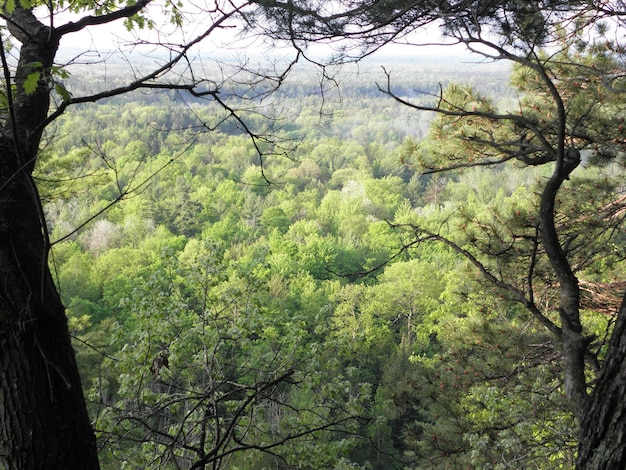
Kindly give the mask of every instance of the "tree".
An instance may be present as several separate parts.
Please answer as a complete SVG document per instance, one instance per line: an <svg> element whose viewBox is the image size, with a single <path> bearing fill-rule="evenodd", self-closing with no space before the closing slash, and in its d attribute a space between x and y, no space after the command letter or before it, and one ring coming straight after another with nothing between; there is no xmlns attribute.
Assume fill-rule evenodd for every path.
<svg viewBox="0 0 626 470"><path fill-rule="evenodd" d="M94 405L97 410L97 427L102 439L101 459L104 468L216 468L306 465L311 468L335 468L358 441L358 416L369 397L368 386L343 378L328 380L317 356L309 351L336 347L331 340L321 343L309 338L309 318L300 312L285 308L270 295L265 264L255 249L235 261L225 256L224 243L196 239L188 242L184 249L165 258L165 269L154 269L149 279L137 282L132 296L124 302L125 320L109 325L109 350L115 351L115 359L105 357L93 382Z"/></svg>
<svg viewBox="0 0 626 470"><path fill-rule="evenodd" d="M579 448L578 467L582 469L607 469L623 467L626 463L626 452L619 437L623 435L625 426L624 415L620 411L620 398L624 392L625 382L623 378L624 363L626 356L624 341L626 337L626 298L621 305L603 366L592 394L588 400L584 414L581 421L581 438Z"/></svg>
<svg viewBox="0 0 626 470"><path fill-rule="evenodd" d="M411 226L418 240L443 242L468 258L489 281L522 304L560 341L563 360L564 390L575 416L582 422L580 468L612 468L623 464L622 426L609 426L609 416L625 414L616 410L610 394L588 393L594 371L602 370L592 336L583 327L580 275L589 259L602 252L607 239L611 240L622 223L623 202L617 194L594 208L602 217L586 227L599 229L598 238L583 241L582 232L570 231L578 222L591 220L584 206L567 206L564 193L577 194L572 186L583 156L593 161L612 161L623 151L624 141L622 105L624 88L623 45L608 36L610 30L624 30L622 2L609 2L600 7L590 2L556 2L412 2L334 2L331 9L316 1L264 3L273 7L262 11L271 23L273 38L290 38L304 49L309 41L339 41L338 60L355 60L389 43L417 44L419 40L410 34L430 22L440 24L443 42L465 45L468 50L490 60L510 60L516 67L514 84L522 93L516 109L501 110L470 88L453 87L432 96L434 104L422 105L394 92L392 76L388 72L380 90L403 105L436 113L441 116L432 131L436 145L422 149L420 163L427 173L455 170L476 166L492 167L513 162L530 167L550 166L551 172L542 186L536 212L531 214L526 233L512 230L507 237L499 220L482 223L464 240L455 241L419 226ZM529 243L525 257L525 282L511 282L508 272L497 265L513 248ZM544 267L558 287L558 301L543 311L536 302ZM623 357L622 328L615 328L604 365L616 372ZM614 387L613 394L626 383L626 375L621 368L617 376L600 371L596 390ZM604 419L600 435L591 426ZM596 444L600 450L596 461L592 455ZM467 222L482 221L469 215ZM550 311L558 312L558 318L551 317Z"/></svg>
<svg viewBox="0 0 626 470"><path fill-rule="evenodd" d="M209 120L199 123L205 131L227 121L251 138L257 152L276 152L275 142L263 138L261 129L253 132L237 109L227 104L228 97L238 101L244 93L247 101L265 96L280 83L283 75L278 69L240 77L228 85L230 80L245 71L236 66L228 72L214 67L215 76L212 80L191 71L193 48L206 38L225 27L247 7L246 3L216 2L203 14L204 28L200 34L180 45L164 45L165 56L143 73L144 62L135 66L126 82L110 89L92 89L79 83L72 89L64 84L70 72L56 61L61 40L76 32L123 20L128 28L153 27L155 23L148 15L152 0L133 2L52 2L45 5L27 1L5 2L2 17L6 26L1 33L2 76L0 126L0 260L2 284L0 288L0 327L2 334L0 361L0 430L1 436L0 465L11 469L34 468L98 468L94 435L86 409L63 307L48 266L48 252L56 240L50 239L38 190L32 176L46 129L53 121L74 105L93 102L137 90L170 90L188 94L197 100L212 100L222 112L216 114L215 122ZM130 182L115 181L118 192L113 204L145 184L131 178ZM185 14L177 4L166 1L162 7L174 25L182 25ZM66 9L83 16L74 21L65 21L60 13ZM116 170L114 162L103 151L101 156L115 175ZM16 62L7 56L7 49L17 53ZM219 91L228 86L228 92L222 97ZM105 65L96 60L88 66ZM238 107L246 107L244 99Z"/></svg>

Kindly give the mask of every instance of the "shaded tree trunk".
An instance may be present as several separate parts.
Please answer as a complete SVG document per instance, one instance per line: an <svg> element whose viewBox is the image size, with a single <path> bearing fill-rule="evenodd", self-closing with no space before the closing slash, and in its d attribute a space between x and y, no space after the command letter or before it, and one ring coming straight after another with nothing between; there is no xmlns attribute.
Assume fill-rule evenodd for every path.
<svg viewBox="0 0 626 470"><path fill-rule="evenodd" d="M597 384L588 400L581 418L577 468L583 470L609 470L626 468L626 410L624 403L626 396L626 294L622 301L617 321L609 344L605 362L597 380Z"/></svg>
<svg viewBox="0 0 626 470"><path fill-rule="evenodd" d="M12 470L31 469L61 470L76 469L90 470L99 468L94 435L87 412L64 309L49 269L47 259L49 247L40 199L31 174L33 170L49 106L50 94L49 72L59 44L51 30L37 21L30 11L18 8L8 19L7 24L12 33L22 44L19 61L15 76L15 91L9 104L9 115L0 135L0 467ZM33 92L25 93L24 82L34 67L41 72L41 80Z"/></svg>
<svg viewBox="0 0 626 470"><path fill-rule="evenodd" d="M561 341L563 353L564 383L565 394L569 400L575 416L580 419L587 396L587 387L585 373L585 357L588 345L587 339L583 335L583 331L580 319L580 295L578 281L568 261L567 254L561 246L554 219L556 197L563 182L578 165L564 165L564 138L562 138L560 148L558 152L558 160L553 174L544 187L541 198L539 215L541 236L543 245L552 267L560 285L559 315L561 322ZM565 123L565 118L561 118L561 122Z"/></svg>
<svg viewBox="0 0 626 470"><path fill-rule="evenodd" d="M0 401L2 405L0 413L0 467L10 469L98 469L94 434L87 414L82 390L63 307L47 266L45 254L46 247L42 235L42 228L35 199L36 195L30 176L22 172L15 177L12 168L7 172L6 155L3 151L1 174L3 188L0 195Z"/></svg>

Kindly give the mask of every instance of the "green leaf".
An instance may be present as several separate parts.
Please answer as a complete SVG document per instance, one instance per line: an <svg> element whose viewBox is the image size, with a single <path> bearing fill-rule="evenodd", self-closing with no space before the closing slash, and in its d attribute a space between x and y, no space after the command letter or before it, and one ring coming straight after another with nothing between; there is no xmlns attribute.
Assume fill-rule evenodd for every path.
<svg viewBox="0 0 626 470"><path fill-rule="evenodd" d="M71 99L71 95L62 83L55 83L55 90L58 95L60 95L64 102L69 102Z"/></svg>
<svg viewBox="0 0 626 470"><path fill-rule="evenodd" d="M33 69L43 68L43 63L40 61L31 61L33 62L26 63L25 66L27 66Z"/></svg>
<svg viewBox="0 0 626 470"><path fill-rule="evenodd" d="M53 66L50 71L51 75L59 77L62 79L68 79L71 75L67 70L62 67L57 66Z"/></svg>
<svg viewBox="0 0 626 470"><path fill-rule="evenodd" d="M28 94L32 94L36 90L39 80L41 76L41 71L36 71L29 74L24 82L24 91Z"/></svg>

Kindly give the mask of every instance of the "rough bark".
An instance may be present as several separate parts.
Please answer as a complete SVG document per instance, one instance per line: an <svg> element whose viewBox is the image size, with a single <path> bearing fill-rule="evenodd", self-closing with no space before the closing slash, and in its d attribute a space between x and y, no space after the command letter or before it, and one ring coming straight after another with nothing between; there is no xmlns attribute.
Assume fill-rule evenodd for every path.
<svg viewBox="0 0 626 470"><path fill-rule="evenodd" d="M19 9L6 17L9 30L22 43L19 62L14 79L16 84L9 116L0 132L0 467L13 470L28 469L64 470L71 469L99 469L94 435L87 412L64 309L48 267L47 256L49 247L39 196L31 176L49 107L50 93L47 77L58 47L58 40L51 30L38 22L29 10ZM34 93L26 94L23 85L28 74L33 72L33 64L41 70L42 78Z"/></svg>
<svg viewBox="0 0 626 470"><path fill-rule="evenodd" d="M94 434L87 414L82 390L63 307L56 290L45 261L45 246L35 200L36 193L29 175L23 172L15 176L14 167L8 171L5 163L8 152L3 148L2 156L1 180L4 186L0 195L0 437L0 467L10 469L98 469Z"/></svg>
<svg viewBox="0 0 626 470"><path fill-rule="evenodd" d="M626 396L626 294L622 301L618 317L608 348L605 361L593 392L588 400L581 418L577 467L581 470L609 470L626 468L626 408L623 403Z"/></svg>

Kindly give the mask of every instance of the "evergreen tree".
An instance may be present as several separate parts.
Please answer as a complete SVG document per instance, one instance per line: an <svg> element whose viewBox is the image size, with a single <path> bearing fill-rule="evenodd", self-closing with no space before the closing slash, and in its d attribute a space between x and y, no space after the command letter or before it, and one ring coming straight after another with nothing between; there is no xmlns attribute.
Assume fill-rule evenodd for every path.
<svg viewBox="0 0 626 470"><path fill-rule="evenodd" d="M574 414L582 423L580 466L585 469L594 450L588 441L598 444L601 451L592 468L611 468L623 466L625 452L621 437L622 425L615 423L600 438L589 426L600 416L614 415L614 405L608 395L588 394L591 382L587 374L587 366L597 367L598 362L590 346L595 338L586 332L581 314L580 267L576 257L584 252L576 234L569 233L559 218L566 206L561 204L563 191L578 174L583 155L598 161L614 160L623 150L624 138L621 112L624 80L623 67L624 46L608 31L623 30L623 10L621 2L609 2L601 7L592 2L439 2L435 5L421 2L335 2L332 7L306 0L298 3L264 2L260 11L272 24L271 34L277 38L287 37L300 44L340 38L345 40L336 60L355 60L389 43L415 43L419 41L409 35L428 22L440 24L443 40L464 45L470 51L490 60L508 60L517 65L516 84L523 94L514 109L501 110L473 90L456 86L432 95L433 105L425 105L408 99L394 90L391 72L380 86L381 91L416 110L430 110L442 116L432 130L436 134L435 147L422 150L421 162L427 171L436 172L475 166L491 167L508 162L531 166L549 165L551 172L542 188L537 210L533 215L536 247L527 264L528 285L521 290L503 279L504 271L483 261L482 255L494 257L496 265L508 252L498 223L481 227L464 242L458 244L436 232L413 227L420 240L438 240L454 247L474 264L491 283L510 292L560 341L563 357L564 390ZM539 248L547 261L551 275L558 286L557 318L553 319L536 309L536 254ZM618 336L611 343L617 362L607 355L606 364L620 365L621 342ZM611 376L600 373L600 380L624 384L626 375ZM603 221L604 234L610 234L616 227L611 217ZM577 219L579 207L571 207L566 214L572 222ZM608 206L620 204L615 196ZM614 329L614 336L623 334L622 329Z"/></svg>

